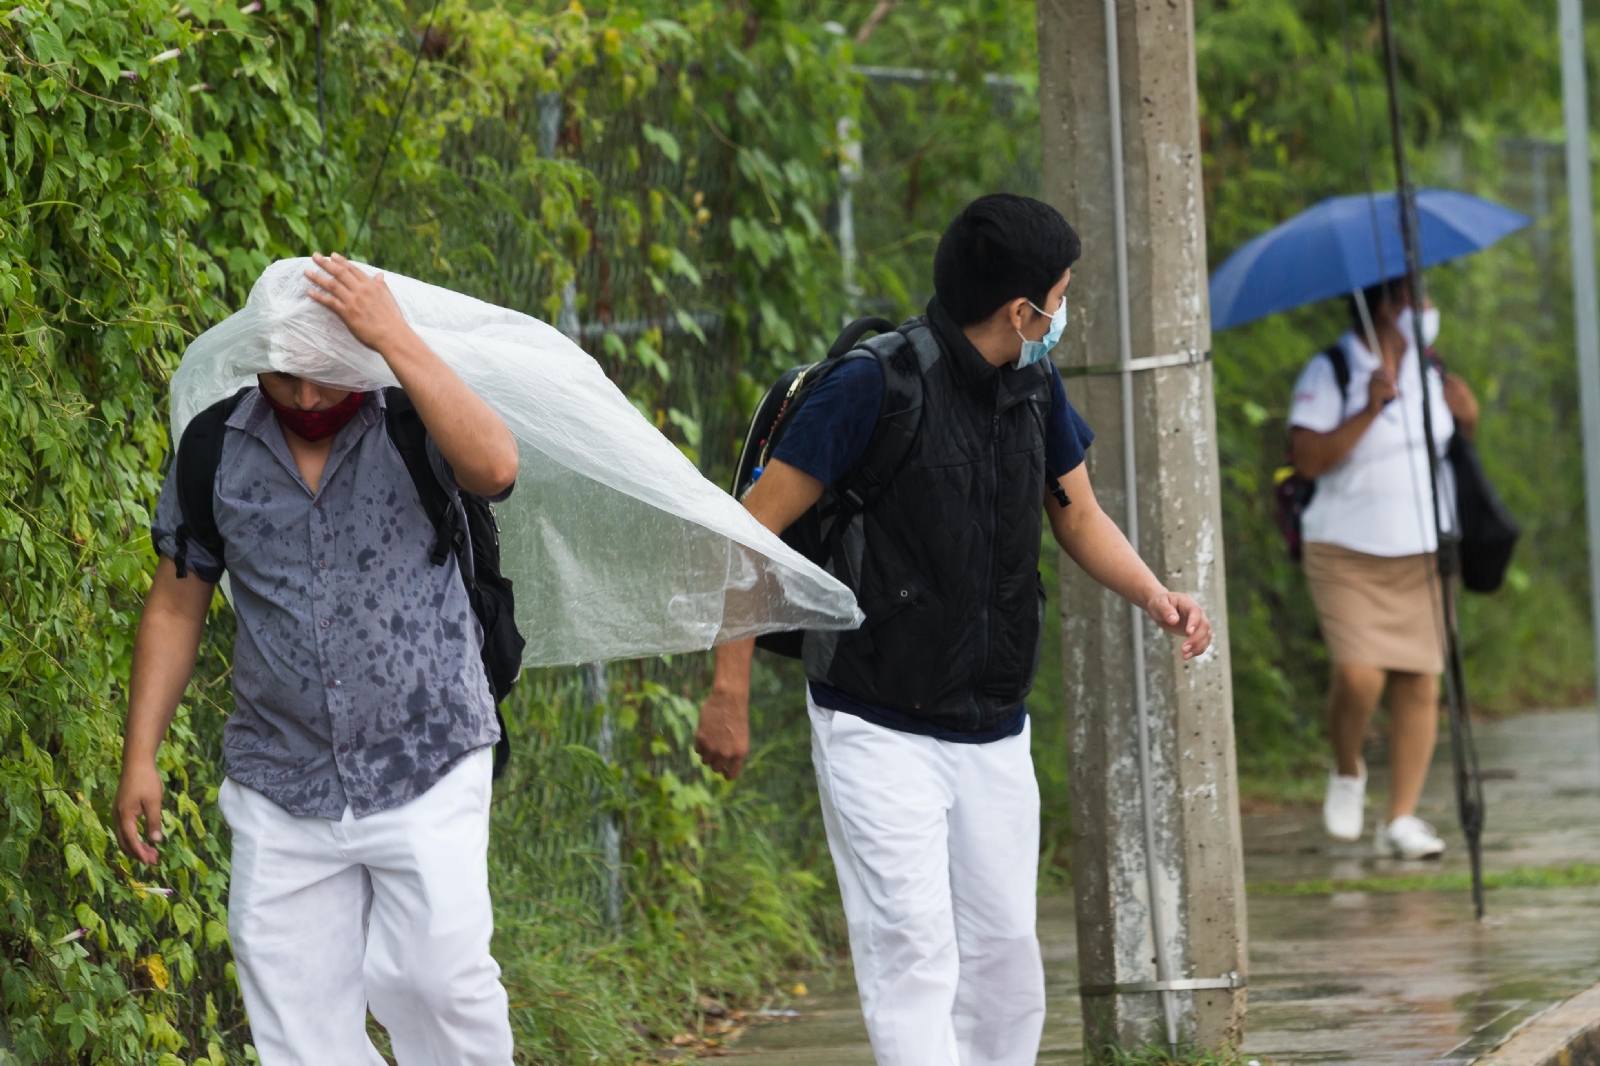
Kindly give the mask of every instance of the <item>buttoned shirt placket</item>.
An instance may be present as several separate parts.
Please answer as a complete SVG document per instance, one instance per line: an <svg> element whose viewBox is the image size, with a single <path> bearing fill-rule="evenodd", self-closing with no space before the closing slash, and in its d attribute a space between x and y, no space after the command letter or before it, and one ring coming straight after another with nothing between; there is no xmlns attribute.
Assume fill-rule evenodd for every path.
<svg viewBox="0 0 1600 1066"><path fill-rule="evenodd" d="M336 601L335 530L323 504L323 495L341 464L374 421L383 416L375 398L364 404L350 424L341 430L327 458L315 492L304 480L275 418L254 419L249 430L261 440L313 501L308 510L308 532L312 564L310 587L319 667L322 675L334 751L333 755L342 788L349 794L349 783L355 776L348 762L359 739L353 735L350 715L344 703L343 678L333 657L332 618Z"/></svg>

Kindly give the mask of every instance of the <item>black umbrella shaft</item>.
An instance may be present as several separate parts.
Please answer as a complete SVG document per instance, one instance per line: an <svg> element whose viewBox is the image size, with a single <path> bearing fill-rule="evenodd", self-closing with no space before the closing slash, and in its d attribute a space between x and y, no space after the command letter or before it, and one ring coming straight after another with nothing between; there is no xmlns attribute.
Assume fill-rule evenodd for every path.
<svg viewBox="0 0 1600 1066"><path fill-rule="evenodd" d="M1413 309L1412 319L1422 403L1424 438L1430 476L1430 492L1440 569L1439 579L1445 630L1445 691L1451 728L1453 765L1458 813L1470 854L1475 913L1483 917L1480 836L1484 817L1476 754L1471 736L1462 659L1456 626L1455 589L1451 579L1457 568L1453 541L1447 541L1442 531L1438 457L1433 424L1422 311L1425 305L1425 290L1421 264L1420 235L1414 190L1409 180L1399 94L1398 63L1392 24L1391 0L1379 1L1392 144L1396 173L1399 219Z"/></svg>

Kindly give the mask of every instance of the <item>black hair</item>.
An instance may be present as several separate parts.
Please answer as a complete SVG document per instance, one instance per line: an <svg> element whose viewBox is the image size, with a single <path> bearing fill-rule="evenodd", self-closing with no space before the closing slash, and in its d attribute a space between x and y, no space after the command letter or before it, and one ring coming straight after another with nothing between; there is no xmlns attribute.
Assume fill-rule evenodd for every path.
<svg viewBox="0 0 1600 1066"><path fill-rule="evenodd" d="M966 206L946 228L934 256L934 283L937 300L959 327L981 322L1007 302L1022 296L1042 308L1050 291L1081 254L1081 239L1058 211L1046 203L1024 196L1003 193L983 196Z"/></svg>
<svg viewBox="0 0 1600 1066"><path fill-rule="evenodd" d="M1408 278L1402 275L1367 287L1361 291L1369 313L1375 318L1379 306L1386 300L1393 301L1404 301L1408 288ZM1356 299L1352 293L1346 296L1347 309L1352 328L1359 333L1365 328Z"/></svg>

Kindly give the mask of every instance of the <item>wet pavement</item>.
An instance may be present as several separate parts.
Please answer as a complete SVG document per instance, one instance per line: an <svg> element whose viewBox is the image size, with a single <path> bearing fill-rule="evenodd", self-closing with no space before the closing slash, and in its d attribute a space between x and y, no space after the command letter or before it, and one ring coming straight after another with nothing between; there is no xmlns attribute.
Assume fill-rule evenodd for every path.
<svg viewBox="0 0 1600 1066"><path fill-rule="evenodd" d="M1600 980L1600 885L1579 887L1490 889L1485 921L1475 922L1467 891L1347 891L1303 897L1252 892L1249 903L1251 986L1245 1052L1277 1066L1319 1063L1365 1064L1467 1064L1529 1018ZM1483 841L1486 870L1524 872L1600 863L1600 717L1589 710L1531 714L1477 725L1488 817ZM1467 862L1450 795L1447 740L1443 737L1420 815L1438 826L1449 847L1442 862L1408 863L1376 858L1371 851L1372 820L1380 815L1385 771L1372 767L1366 840L1352 845L1332 842L1323 834L1317 809L1294 808L1245 816L1246 878L1253 887L1330 878L1343 881L1466 871ZM848 971L796 1002L801 1018L754 1028L729 1052L752 1066L869 1066L873 1062ZM1040 1064L1077 1064L1081 1061L1074 922L1070 898L1046 898L1040 904L1040 932L1047 968L1048 1016Z"/></svg>

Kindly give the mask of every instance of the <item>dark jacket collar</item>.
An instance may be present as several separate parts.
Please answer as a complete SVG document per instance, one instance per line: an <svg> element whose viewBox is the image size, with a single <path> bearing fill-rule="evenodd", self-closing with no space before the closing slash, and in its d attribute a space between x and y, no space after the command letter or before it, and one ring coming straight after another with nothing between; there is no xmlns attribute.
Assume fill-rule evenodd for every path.
<svg viewBox="0 0 1600 1066"><path fill-rule="evenodd" d="M996 397L999 408L1003 409L1032 394L1048 380L1050 370L1047 360L1019 370L1012 366L1000 368L988 363L934 296L927 306L927 319L936 338L948 357L962 386L985 398Z"/></svg>
<svg viewBox="0 0 1600 1066"><path fill-rule="evenodd" d="M957 377L963 386L986 396L993 394L1000 370L988 362L970 341L934 296L927 306L927 319L936 337L956 371Z"/></svg>

